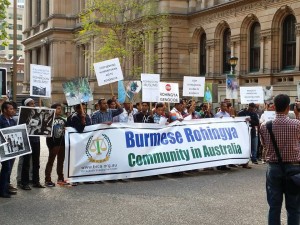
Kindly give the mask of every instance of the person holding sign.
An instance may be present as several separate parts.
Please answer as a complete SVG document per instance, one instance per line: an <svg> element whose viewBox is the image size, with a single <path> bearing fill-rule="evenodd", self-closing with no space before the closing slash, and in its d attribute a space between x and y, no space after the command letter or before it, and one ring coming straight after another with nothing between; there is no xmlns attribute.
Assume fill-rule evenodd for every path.
<svg viewBox="0 0 300 225"><path fill-rule="evenodd" d="M147 102L142 102L142 106L141 111L134 115L134 122L137 123L154 123L153 117L150 115L149 110L149 103Z"/></svg>
<svg viewBox="0 0 300 225"><path fill-rule="evenodd" d="M106 99L103 98L98 101L99 106L99 110L93 113L92 118L92 124L97 124L104 123L110 125L113 121L113 117L120 115L122 112L123 114L123 109L121 105L120 105L118 101L116 101L116 104L117 108L115 109L109 109L108 106Z"/></svg>
<svg viewBox="0 0 300 225"><path fill-rule="evenodd" d="M74 106L75 111L71 116L70 121L68 125L74 128L80 133L82 133L86 125L87 126L88 126L92 124L91 120L89 116L85 114L82 104L78 104Z"/></svg>
<svg viewBox="0 0 300 225"><path fill-rule="evenodd" d="M14 162L15 158L1 162L2 166L0 176L0 197L6 198L10 198L12 194L17 194L16 189L12 190L11 188L10 190L10 177L12 169ZM15 115L15 111L12 104L8 102L4 102L1 107L2 113L0 117L0 128L4 128L9 127L17 125L16 124L12 117Z"/></svg>
<svg viewBox="0 0 300 225"><path fill-rule="evenodd" d="M182 115L184 107L184 101L182 100L180 100L179 103L175 103L174 108L170 111L169 118L170 122L172 122L177 121L175 120L182 121L183 119L183 115Z"/></svg>

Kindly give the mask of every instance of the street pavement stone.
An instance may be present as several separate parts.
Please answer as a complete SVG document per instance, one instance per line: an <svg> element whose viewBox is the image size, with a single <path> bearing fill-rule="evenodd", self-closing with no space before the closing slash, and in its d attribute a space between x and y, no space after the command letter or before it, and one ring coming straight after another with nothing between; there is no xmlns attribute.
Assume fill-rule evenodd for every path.
<svg viewBox="0 0 300 225"><path fill-rule="evenodd" d="M9 199L0 198L0 225L7 225L19 224L26 225L48 225L65 224L80 225L87 224L114 225L125 224L150 225L154 224L163 225L198 225L260 225L267 224L267 213L268 209L265 192L265 165L251 165L252 169L235 168L225 172L219 171L197 171L131 179L120 181L106 181L99 184L81 184L75 187L64 187L56 185L56 187L41 189L33 189L29 191L18 190L18 194ZM44 181L44 171L48 153L44 138L41 138L41 182ZM15 183L17 160L12 173L12 179ZM53 180L57 180L55 165L51 176ZM282 215L282 224L286 224L286 214L285 211Z"/></svg>

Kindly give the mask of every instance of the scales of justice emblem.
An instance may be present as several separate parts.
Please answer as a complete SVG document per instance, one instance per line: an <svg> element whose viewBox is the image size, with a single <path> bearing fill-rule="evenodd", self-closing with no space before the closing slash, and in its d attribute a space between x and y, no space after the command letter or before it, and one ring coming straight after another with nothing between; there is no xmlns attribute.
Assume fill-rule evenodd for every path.
<svg viewBox="0 0 300 225"><path fill-rule="evenodd" d="M111 152L111 144L110 140L107 135L103 134L101 135L103 136L91 136L88 141L86 148L86 153L90 162L99 163L105 162L109 160Z"/></svg>

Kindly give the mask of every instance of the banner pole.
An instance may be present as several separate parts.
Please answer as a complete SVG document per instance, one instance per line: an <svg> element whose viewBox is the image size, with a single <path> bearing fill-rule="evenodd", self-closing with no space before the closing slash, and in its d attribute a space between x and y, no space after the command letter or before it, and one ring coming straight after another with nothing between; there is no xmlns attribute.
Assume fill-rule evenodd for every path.
<svg viewBox="0 0 300 225"><path fill-rule="evenodd" d="M110 87L112 96L114 96L114 94L112 84L110 84Z"/></svg>
<svg viewBox="0 0 300 225"><path fill-rule="evenodd" d="M42 107L42 100L40 96L39 99L39 107Z"/></svg>

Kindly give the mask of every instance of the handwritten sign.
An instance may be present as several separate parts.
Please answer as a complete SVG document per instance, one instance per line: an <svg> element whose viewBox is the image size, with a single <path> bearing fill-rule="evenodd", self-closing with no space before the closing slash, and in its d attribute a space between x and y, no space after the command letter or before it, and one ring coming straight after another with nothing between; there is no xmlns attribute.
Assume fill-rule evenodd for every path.
<svg viewBox="0 0 300 225"><path fill-rule="evenodd" d="M240 87L241 104L247 104L251 103L262 104L264 103L264 99L263 88L260 86L256 87Z"/></svg>
<svg viewBox="0 0 300 225"><path fill-rule="evenodd" d="M184 76L183 87L183 96L198 97L203 97L204 95L205 78L203 77L198 77Z"/></svg>
<svg viewBox="0 0 300 225"><path fill-rule="evenodd" d="M123 80L123 74L121 68L120 63L118 58L114 58L116 59L113 59L101 62L95 63L94 62L94 67L98 83L98 86L100 86L108 84L119 81L119 80Z"/></svg>
<svg viewBox="0 0 300 225"><path fill-rule="evenodd" d="M142 88L142 101L147 102L157 102L159 101L160 87L160 75L158 74L141 74Z"/></svg>

